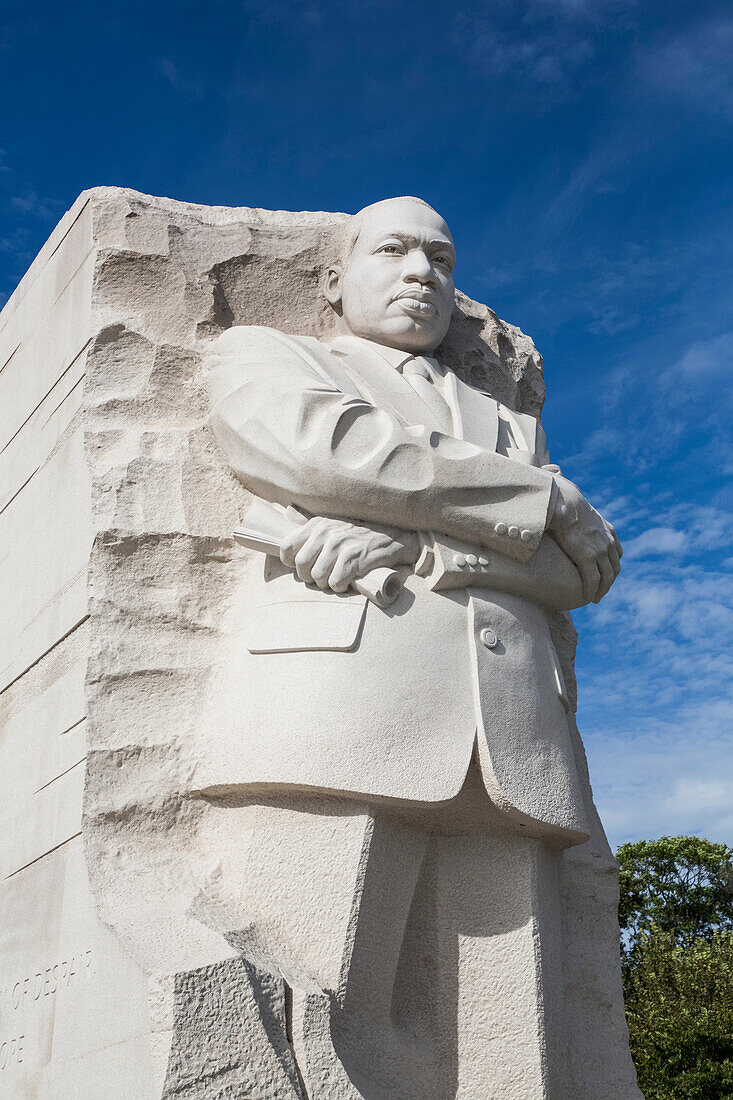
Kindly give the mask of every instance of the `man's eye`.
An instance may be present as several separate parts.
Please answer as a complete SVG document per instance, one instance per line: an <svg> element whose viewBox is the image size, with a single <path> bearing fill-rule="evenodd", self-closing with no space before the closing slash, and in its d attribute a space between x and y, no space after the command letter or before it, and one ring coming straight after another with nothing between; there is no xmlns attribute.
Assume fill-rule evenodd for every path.
<svg viewBox="0 0 733 1100"><path fill-rule="evenodd" d="M450 269L452 266L451 258L446 255L438 255L433 258L433 262L446 266Z"/></svg>
<svg viewBox="0 0 733 1100"><path fill-rule="evenodd" d="M400 255L402 251L399 246L395 245L386 245L381 247L378 251L392 255Z"/></svg>

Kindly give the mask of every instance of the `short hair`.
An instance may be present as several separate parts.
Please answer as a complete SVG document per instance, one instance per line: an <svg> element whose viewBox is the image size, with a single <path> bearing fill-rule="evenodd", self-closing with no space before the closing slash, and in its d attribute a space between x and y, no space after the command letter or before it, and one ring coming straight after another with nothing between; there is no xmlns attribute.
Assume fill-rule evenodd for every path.
<svg viewBox="0 0 733 1100"><path fill-rule="evenodd" d="M336 251L342 264L347 262L353 250L360 233L362 224L366 215L378 207L395 202L408 202L428 208L441 217L431 205L421 198L407 195L379 200L364 207L339 226L336 232Z"/></svg>

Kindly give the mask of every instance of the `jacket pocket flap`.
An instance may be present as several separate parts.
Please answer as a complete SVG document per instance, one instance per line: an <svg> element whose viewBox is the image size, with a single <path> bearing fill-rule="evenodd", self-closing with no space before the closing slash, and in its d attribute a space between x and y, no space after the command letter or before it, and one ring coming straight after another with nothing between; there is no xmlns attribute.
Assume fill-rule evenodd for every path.
<svg viewBox="0 0 733 1100"><path fill-rule="evenodd" d="M264 604L254 609L244 631L244 642L251 654L317 650L348 651L356 645L368 600L364 597L332 598L326 602L322 598Z"/></svg>

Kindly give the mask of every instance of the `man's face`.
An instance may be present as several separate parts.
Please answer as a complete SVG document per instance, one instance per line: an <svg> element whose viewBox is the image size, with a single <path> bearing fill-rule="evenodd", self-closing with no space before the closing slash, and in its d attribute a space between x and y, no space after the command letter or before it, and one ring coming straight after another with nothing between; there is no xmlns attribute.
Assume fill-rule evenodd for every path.
<svg viewBox="0 0 733 1100"><path fill-rule="evenodd" d="M455 260L455 249L449 229L441 217L431 209L415 203L398 201L380 205L364 215L358 237L340 279L341 308L345 325L351 333L378 343L416 354L429 354L435 350L446 334L450 323L454 297L453 267Z"/></svg>

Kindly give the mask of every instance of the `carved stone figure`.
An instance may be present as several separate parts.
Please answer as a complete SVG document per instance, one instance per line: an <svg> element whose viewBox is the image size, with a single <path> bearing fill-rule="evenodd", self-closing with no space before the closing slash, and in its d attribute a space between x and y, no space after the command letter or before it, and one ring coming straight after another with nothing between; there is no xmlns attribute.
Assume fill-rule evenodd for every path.
<svg viewBox="0 0 733 1100"><path fill-rule="evenodd" d="M546 612L602 599L618 573L621 549L614 531L550 461L541 424L467 384L441 363L439 349L453 317L455 245L445 221L423 201L404 197L368 206L347 225L325 283L325 294L339 319L336 337L325 342L261 327L232 327L212 346L210 382L216 435L239 479L258 496L300 517L256 569L242 601L242 630L216 694L232 733L227 760L202 763L195 783L210 795L250 787L267 793L221 811L221 852L229 851L236 831L248 854L226 862L196 908L200 919L237 941L245 956L292 988L295 1056L308 1096L564 1098L569 1041L562 996L562 918L558 867L563 849L587 841L589 829L566 716L568 699ZM382 607L352 586L375 569L396 570L401 593Z"/></svg>
<svg viewBox="0 0 733 1100"><path fill-rule="evenodd" d="M567 610L604 595L619 568L616 535L550 461L539 419L545 392L540 357L529 337L453 287L453 240L441 216L418 199L389 200L355 215L197 206L115 187L85 191L57 226L0 316L0 579L4 601L0 648L0 1098L46 1100L305 1100L639 1100L623 1013L618 950L618 872L596 812L575 717L574 629Z"/></svg>

